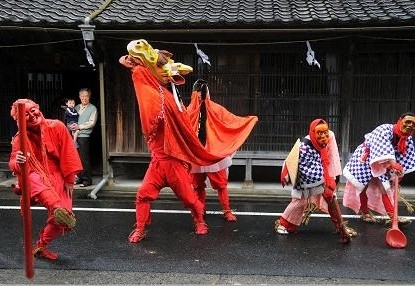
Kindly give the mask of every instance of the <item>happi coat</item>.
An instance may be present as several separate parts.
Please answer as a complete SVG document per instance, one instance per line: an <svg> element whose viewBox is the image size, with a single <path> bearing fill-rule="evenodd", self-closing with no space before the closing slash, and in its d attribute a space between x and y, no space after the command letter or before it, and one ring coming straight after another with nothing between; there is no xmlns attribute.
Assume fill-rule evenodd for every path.
<svg viewBox="0 0 415 286"><path fill-rule="evenodd" d="M405 154L398 152L397 140L393 133L393 124L382 124L369 133L364 136L364 142L358 146L344 168L343 173L347 180L343 200L343 205L352 209L358 214L360 207L360 202L359 195L366 185L369 185L366 191L368 198L368 207L373 210L382 214L386 214L381 197L381 192L375 185L369 182L374 177L378 178L387 192L392 203L393 201L393 192L389 180L391 175L384 163L390 160L396 160L404 169L404 174L407 174L415 170L415 148L412 135L406 139L406 150Z"/></svg>

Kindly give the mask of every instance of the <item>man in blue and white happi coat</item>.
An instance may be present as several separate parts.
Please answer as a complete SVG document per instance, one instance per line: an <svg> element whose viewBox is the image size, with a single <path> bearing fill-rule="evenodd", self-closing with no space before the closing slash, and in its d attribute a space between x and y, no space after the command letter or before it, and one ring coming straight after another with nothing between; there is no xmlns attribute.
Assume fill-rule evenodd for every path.
<svg viewBox="0 0 415 286"><path fill-rule="evenodd" d="M342 218L341 210L337 201L335 192L337 183L336 179L341 173L341 167L337 145L334 134L329 128L327 122L322 119L316 119L311 122L308 135L302 139L297 151L298 155L298 161L293 164L298 164L298 171L297 178L289 178L289 160L286 159L281 174L281 183L284 187L290 180L293 185L291 193L292 199L281 216L275 223L275 229L278 234L285 235L296 231L298 227L303 222L304 212L307 206L311 204L321 211L328 212L336 230L340 235L341 243L349 243L351 236L357 235L354 230L347 227Z"/></svg>
<svg viewBox="0 0 415 286"><path fill-rule="evenodd" d="M344 168L343 173L347 180L343 198L343 205L351 209L356 213L360 213L363 221L371 223L377 222L377 219L368 211L371 210L383 215L388 215L391 219L393 215L393 190L390 183L391 177L394 172L401 180L403 176L415 170L415 148L413 140L413 135L415 131L415 113L408 112L401 115L396 124L383 124L377 127L371 132L366 134L364 142L358 146ZM399 216L399 224L405 224L411 221Z"/></svg>

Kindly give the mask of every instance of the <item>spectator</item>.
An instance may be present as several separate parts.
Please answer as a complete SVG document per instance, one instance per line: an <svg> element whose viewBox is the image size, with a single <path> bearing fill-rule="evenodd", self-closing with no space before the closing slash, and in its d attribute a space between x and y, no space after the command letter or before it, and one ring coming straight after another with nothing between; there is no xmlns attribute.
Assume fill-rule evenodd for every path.
<svg viewBox="0 0 415 286"><path fill-rule="evenodd" d="M80 131L79 130L70 131L70 126L75 123L78 123L79 115L77 111L75 109L75 100L72 98L70 98L66 100L66 106L62 106L65 110L65 112L64 117L66 126L67 126L71 133L74 142L76 147L78 148L77 138Z"/></svg>
<svg viewBox="0 0 415 286"><path fill-rule="evenodd" d="M78 145L78 150L82 163L84 171L78 175L78 180L77 178L76 184L82 184L79 186L84 187L92 185L92 174L90 160L90 137L94 127L96 123L98 114L97 109L91 102L90 104L91 93L90 89L86 88L82 88L79 92L79 97L81 101L75 108L79 115L78 123L74 123L69 127L73 131L79 130L79 134L77 139Z"/></svg>

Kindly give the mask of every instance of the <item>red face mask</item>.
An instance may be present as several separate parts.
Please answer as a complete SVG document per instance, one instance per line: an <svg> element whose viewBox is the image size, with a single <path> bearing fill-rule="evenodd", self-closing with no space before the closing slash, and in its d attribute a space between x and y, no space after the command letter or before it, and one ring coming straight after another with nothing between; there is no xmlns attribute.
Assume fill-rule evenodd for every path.
<svg viewBox="0 0 415 286"><path fill-rule="evenodd" d="M328 144L329 140L329 128L327 124L323 123L316 126L314 130L314 135L316 139L316 140L320 147L324 147Z"/></svg>
<svg viewBox="0 0 415 286"><path fill-rule="evenodd" d="M42 113L39 109L39 105L33 101L29 99L17 99L13 104L11 108L10 113L11 117L16 121L18 121L18 106L20 103L24 103L25 107L25 116L27 128L32 129L37 128L43 122L44 118L43 114Z"/></svg>
<svg viewBox="0 0 415 286"><path fill-rule="evenodd" d="M415 131L415 117L407 115L401 119L400 131L405 135L408 136L413 135Z"/></svg>
<svg viewBox="0 0 415 286"><path fill-rule="evenodd" d="M27 125L28 128L33 128L38 127L41 123L43 119L43 116L39 109L37 105L28 103L27 102L25 106L26 108L26 113L25 113Z"/></svg>

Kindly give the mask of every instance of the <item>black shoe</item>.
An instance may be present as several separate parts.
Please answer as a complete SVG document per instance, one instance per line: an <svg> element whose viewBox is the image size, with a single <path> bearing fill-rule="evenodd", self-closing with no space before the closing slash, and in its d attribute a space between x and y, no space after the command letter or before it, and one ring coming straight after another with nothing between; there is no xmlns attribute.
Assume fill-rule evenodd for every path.
<svg viewBox="0 0 415 286"><path fill-rule="evenodd" d="M80 179L77 179L75 182L75 184L81 184L84 182Z"/></svg>
<svg viewBox="0 0 415 286"><path fill-rule="evenodd" d="M93 184L85 181L80 185L80 187L85 187L90 186Z"/></svg>

